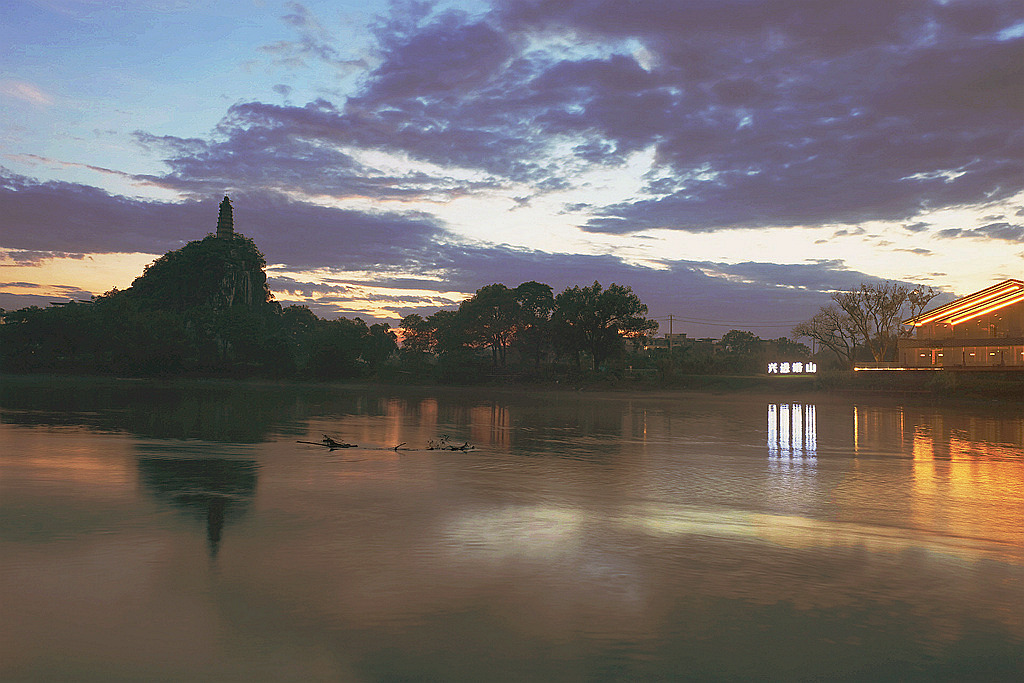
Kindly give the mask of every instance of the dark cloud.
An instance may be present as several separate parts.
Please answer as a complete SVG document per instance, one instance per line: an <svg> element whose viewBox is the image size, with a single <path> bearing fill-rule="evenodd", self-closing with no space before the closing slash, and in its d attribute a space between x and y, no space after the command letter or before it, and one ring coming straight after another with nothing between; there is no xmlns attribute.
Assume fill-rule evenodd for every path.
<svg viewBox="0 0 1024 683"><path fill-rule="evenodd" d="M85 258L86 254L78 252L42 251L14 249L4 249L0 248L0 261L8 260L19 266L28 266L39 265L53 259L68 259L81 260Z"/></svg>
<svg viewBox="0 0 1024 683"><path fill-rule="evenodd" d="M24 177L0 172L0 209L6 229L0 241L0 247L34 253L34 257L61 255L61 249L92 253L164 253L215 230L220 196L177 203L153 202L112 195L93 187L63 182L40 183ZM418 214L374 213L329 208L291 200L277 193L233 194L236 230L255 239L272 263L287 263L291 268L325 267L354 270L418 268L431 260L436 241L450 237L435 220Z"/></svg>
<svg viewBox="0 0 1024 683"><path fill-rule="evenodd" d="M19 294L0 292L0 309L11 311L33 306L44 308L57 303L65 303L70 300L88 300L91 294L83 291L80 296L49 296L33 294Z"/></svg>
<svg viewBox="0 0 1024 683"><path fill-rule="evenodd" d="M591 138L574 149L582 159L592 162L654 142L660 163L672 172L673 189L662 196L609 206L585 227L594 231L631 232L657 226L699 231L724 228L909 218L925 209L1006 198L1024 186L1017 124L1022 107L1024 40L1000 40L1002 30L1024 20L1020 3L1003 2L942 4L927 1L829 3L803 1L646 3L583 0L575 2L499 2L495 18L516 35L571 36L598 49L626 52L628 43L640 43L649 54L647 70L622 53L603 60L588 58L546 65L535 59L534 76L528 79L547 109L529 121L546 133Z"/></svg>
<svg viewBox="0 0 1024 683"><path fill-rule="evenodd" d="M934 236L941 239L965 238L972 239L993 239L1011 242L1024 242L1024 226L1000 222L971 229L963 229L955 228L940 230Z"/></svg>
<svg viewBox="0 0 1024 683"><path fill-rule="evenodd" d="M233 105L219 125L215 138L209 141L154 135L141 131L135 133L136 141L145 148L164 154L170 172L162 176L136 176L135 180L194 194L215 193L224 189L279 192L294 191L309 195L323 195L341 199L359 197L374 199L447 201L455 197L501 185L497 180L457 180L449 176L410 171L399 175L386 174L357 161L346 148L384 146L369 144L359 138L375 138L379 135L367 127L356 134L354 122L326 100L317 100L301 107L253 102Z"/></svg>
<svg viewBox="0 0 1024 683"><path fill-rule="evenodd" d="M293 278L280 276L269 276L267 282L271 289L278 292L286 292L291 295L298 295L305 298L310 298L323 293L329 293L338 295L351 292L352 288L342 285L335 285L297 281Z"/></svg>
<svg viewBox="0 0 1024 683"><path fill-rule="evenodd" d="M7 310L14 310L32 306L45 307L58 303L65 303L69 301L90 301L94 293L83 290L76 286L32 283L28 282L8 282L0 284L0 289L37 290L48 290L54 294L20 293L0 292L0 308Z"/></svg>
<svg viewBox="0 0 1024 683"><path fill-rule="evenodd" d="M514 182L532 183L536 193L571 187L589 167L622 164L629 153L653 147L657 164L643 196L594 209L585 230L624 234L658 227L703 232L723 229L907 220L928 209L998 201L1024 189L1024 139L1017 123L1024 112L1024 40L1005 30L1024 21L1024 4L1006 1L864 0L853 4L805 0L700 0L692 2L613 0L500 0L484 15L449 10L435 15L426 3L399 3L375 25L376 62L345 102L319 101L300 107L251 102L234 105L210 141L139 134L140 141L167 149L170 174L149 180L180 190L207 193L217 188L296 189L335 197L444 198ZM431 172L394 176L356 161L353 150L380 150L435 164L483 172L487 177L471 183ZM285 21L302 35L300 53L338 61L333 35L302 5L291 3Z"/></svg>
<svg viewBox="0 0 1024 683"><path fill-rule="evenodd" d="M931 227L931 224L924 222L917 222L901 226L907 231L913 233L918 233L926 231Z"/></svg>
<svg viewBox="0 0 1024 683"><path fill-rule="evenodd" d="M864 228L860 227L852 229L842 229L836 230L833 234L833 238L839 238L849 236L857 236L864 235L868 232Z"/></svg>

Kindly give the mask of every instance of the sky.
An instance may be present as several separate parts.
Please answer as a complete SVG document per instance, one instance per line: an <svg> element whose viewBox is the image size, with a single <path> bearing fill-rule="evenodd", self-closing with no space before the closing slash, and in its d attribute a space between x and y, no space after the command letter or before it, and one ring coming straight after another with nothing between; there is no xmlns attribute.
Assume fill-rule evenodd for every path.
<svg viewBox="0 0 1024 683"><path fill-rule="evenodd" d="M631 286L666 331L713 338L738 328L776 339L829 303L830 292L882 281L921 284L957 297L1024 273L1024 2L1009 0L496 0L490 2L202 0L0 0L0 306L7 309L77 299L128 286L156 257L215 230L218 204L226 193L233 199L236 231L253 238L267 259L270 288L281 305L304 304L320 315L397 323L406 315L450 308L486 284L537 280L560 290L597 281Z"/></svg>

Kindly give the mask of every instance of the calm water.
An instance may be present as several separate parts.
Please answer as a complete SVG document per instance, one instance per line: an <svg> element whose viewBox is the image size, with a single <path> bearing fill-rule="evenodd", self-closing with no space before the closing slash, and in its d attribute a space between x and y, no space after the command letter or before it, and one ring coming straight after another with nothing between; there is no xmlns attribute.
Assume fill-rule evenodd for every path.
<svg viewBox="0 0 1024 683"><path fill-rule="evenodd" d="M1024 408L944 407L864 400L723 396L641 397L467 392L84 381L45 383L4 378L0 387L0 680L658 681L695 679L1020 680L1024 674ZM319 441L325 433L360 446L334 451L297 441ZM473 451L425 450L443 435Z"/></svg>

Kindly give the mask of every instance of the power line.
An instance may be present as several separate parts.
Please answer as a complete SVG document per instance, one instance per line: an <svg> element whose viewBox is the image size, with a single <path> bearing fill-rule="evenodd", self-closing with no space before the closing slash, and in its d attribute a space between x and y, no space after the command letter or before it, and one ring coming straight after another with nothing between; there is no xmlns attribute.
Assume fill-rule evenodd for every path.
<svg viewBox="0 0 1024 683"><path fill-rule="evenodd" d="M762 322L754 321L716 321L697 319L685 318L673 315L667 315L650 318L654 320L672 320L696 324L725 326L744 325L763 327L790 327L805 321L778 321L778 320Z"/></svg>

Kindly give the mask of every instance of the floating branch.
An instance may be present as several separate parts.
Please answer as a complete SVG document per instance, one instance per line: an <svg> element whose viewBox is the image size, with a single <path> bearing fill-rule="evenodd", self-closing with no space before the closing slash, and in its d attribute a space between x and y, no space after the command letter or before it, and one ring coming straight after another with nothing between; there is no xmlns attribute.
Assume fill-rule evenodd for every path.
<svg viewBox="0 0 1024 683"><path fill-rule="evenodd" d="M322 446L326 447L330 450L342 448L352 448L357 447L357 445L338 441L325 434L320 442L302 441L300 440L296 442L299 443Z"/></svg>
<svg viewBox="0 0 1024 683"><path fill-rule="evenodd" d="M467 451L475 449L467 442L460 446L453 445L447 435L443 435L437 440L432 440L428 441L427 450Z"/></svg>

